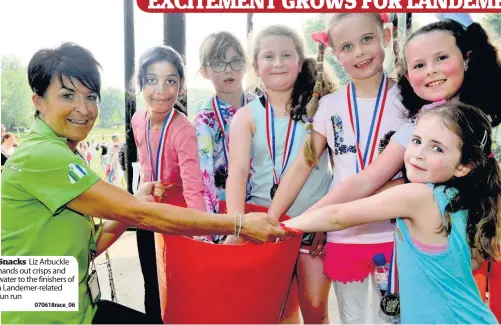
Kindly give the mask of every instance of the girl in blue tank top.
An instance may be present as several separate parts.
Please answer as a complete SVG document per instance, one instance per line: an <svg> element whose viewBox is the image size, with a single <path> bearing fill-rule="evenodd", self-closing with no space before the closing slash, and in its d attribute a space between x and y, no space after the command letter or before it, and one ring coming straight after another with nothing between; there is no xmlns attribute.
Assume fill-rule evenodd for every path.
<svg viewBox="0 0 501 325"><path fill-rule="evenodd" d="M479 109L459 103L424 107L418 116L416 129L406 150L404 159L408 178L411 183L393 187L368 198L339 205L331 205L298 217L285 223L287 227L296 228L307 232L320 231L335 231L366 223L397 218L395 236L396 249L395 254L398 268L400 315L402 323L441 323L498 324L497 320L481 298L472 274L472 264L480 263L483 259L496 260L500 259L501 219L498 209L501 203L501 175L499 165L491 151L491 129L489 119Z"/></svg>
<svg viewBox="0 0 501 325"><path fill-rule="evenodd" d="M246 202L268 208L281 180L296 157L300 152L308 133L311 133L311 118L306 111L307 104L332 91L332 83L325 77L314 59L306 58L304 43L296 32L288 26L272 25L257 34L252 57L254 70L264 85L264 94L236 112L231 125L229 136L229 164L226 191L227 212L231 214L244 212ZM312 171L304 187L286 213L289 217L294 217L302 213L319 200L327 193L332 177L329 167L328 151L321 156L318 164ZM324 313L311 293L320 291L308 289L320 282L302 270L312 270L312 262L305 266L299 260L297 277L300 284L299 291L302 315L305 319L315 311L315 318L308 322L321 324ZM298 313L286 307L282 321L290 323L299 323ZM225 243L229 244L242 242L233 236L229 236ZM314 93L314 86L318 81L320 90ZM320 264L318 277L325 277L321 272ZM294 304L291 297L287 303Z"/></svg>

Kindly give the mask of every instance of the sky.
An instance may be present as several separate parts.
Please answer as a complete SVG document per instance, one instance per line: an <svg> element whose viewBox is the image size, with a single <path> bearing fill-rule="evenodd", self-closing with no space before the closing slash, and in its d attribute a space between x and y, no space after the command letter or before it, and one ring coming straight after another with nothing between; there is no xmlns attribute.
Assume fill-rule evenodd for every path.
<svg viewBox="0 0 501 325"><path fill-rule="evenodd" d="M123 0L44 0L2 1L0 3L0 55L16 55L26 66L34 53L41 48L57 46L66 41L74 42L87 48L92 52L103 68L103 87L124 88L124 71ZM186 14L186 32L187 74L188 88L211 88L210 83L202 78L198 71L199 65L198 48L205 36L210 33L225 30L230 31L246 45L246 14ZM163 14L145 13L136 6L134 13L136 59L148 48L163 43ZM299 30L304 22L318 14L255 14L253 20L256 31L270 24L286 24ZM436 19L430 14L417 14L415 20L425 24Z"/></svg>

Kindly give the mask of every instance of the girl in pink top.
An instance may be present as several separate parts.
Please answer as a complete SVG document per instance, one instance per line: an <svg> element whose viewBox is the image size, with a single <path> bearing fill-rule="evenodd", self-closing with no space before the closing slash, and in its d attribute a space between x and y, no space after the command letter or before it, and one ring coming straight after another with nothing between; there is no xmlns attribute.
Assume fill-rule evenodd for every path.
<svg viewBox="0 0 501 325"><path fill-rule="evenodd" d="M199 165L197 136L194 126L189 122L177 100L184 84L185 78L182 58L173 48L165 46L157 46L146 51L139 59L138 74L138 84L147 104L147 109L137 110L132 119L132 124L141 170L141 182L148 181L161 181L170 185L165 192L161 202L180 206L185 206L202 211L206 211L201 173ZM154 237L152 232L137 229L137 237L139 256L145 284L145 310L152 320L161 323Z"/></svg>

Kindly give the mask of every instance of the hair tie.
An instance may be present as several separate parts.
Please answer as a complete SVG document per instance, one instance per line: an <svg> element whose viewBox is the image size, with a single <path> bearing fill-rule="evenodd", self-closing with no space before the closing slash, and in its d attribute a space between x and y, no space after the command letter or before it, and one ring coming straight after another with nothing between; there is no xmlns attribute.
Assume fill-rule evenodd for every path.
<svg viewBox="0 0 501 325"><path fill-rule="evenodd" d="M389 22L389 18L388 14L384 13L382 13L381 12L380 17L383 23L387 23Z"/></svg>
<svg viewBox="0 0 501 325"><path fill-rule="evenodd" d="M488 158L494 158L495 157L494 153L491 152L487 157Z"/></svg>
<svg viewBox="0 0 501 325"><path fill-rule="evenodd" d="M312 133L312 131L311 130L307 130L306 133L307 135Z"/></svg>
<svg viewBox="0 0 501 325"><path fill-rule="evenodd" d="M324 52L325 51L318 51L318 54L322 54L323 56Z"/></svg>
<svg viewBox="0 0 501 325"><path fill-rule="evenodd" d="M324 31L318 31L312 33L312 38L314 42L325 44L323 45L329 46L329 39L328 34Z"/></svg>
<svg viewBox="0 0 501 325"><path fill-rule="evenodd" d="M318 93L314 93L316 92L312 93L312 97L317 97L318 99Z"/></svg>
<svg viewBox="0 0 501 325"><path fill-rule="evenodd" d="M431 109L433 109L447 102L446 101L445 99L441 99L443 100L436 101L426 105L424 105L423 104L422 111L427 111Z"/></svg>
<svg viewBox="0 0 501 325"><path fill-rule="evenodd" d="M307 120L308 123L313 123L314 120L313 117L308 117Z"/></svg>

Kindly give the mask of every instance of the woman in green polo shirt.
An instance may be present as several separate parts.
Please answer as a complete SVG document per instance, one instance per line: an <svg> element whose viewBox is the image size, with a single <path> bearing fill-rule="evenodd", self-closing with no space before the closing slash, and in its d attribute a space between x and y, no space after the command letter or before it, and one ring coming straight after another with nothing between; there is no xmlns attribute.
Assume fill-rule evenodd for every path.
<svg viewBox="0 0 501 325"><path fill-rule="evenodd" d="M35 120L30 132L5 165L2 177L1 227L2 255L11 256L74 256L79 264L79 310L72 312L2 312L1 323L148 323L144 314L111 302L92 302L88 281L88 271L91 258L104 251L123 234L129 225L157 232L188 235L233 234L241 225L241 236L259 243L285 236L283 229L273 220L261 214L250 214L243 216L218 215L161 204L150 203L155 184L145 184L136 197L121 189L100 179L76 153L76 145L87 137L97 117L101 83L98 63L89 51L75 44L67 43L58 48L40 50L32 58L28 67L28 81L33 92L32 99L36 109ZM93 219L87 216L111 220L103 224L95 234Z"/></svg>

